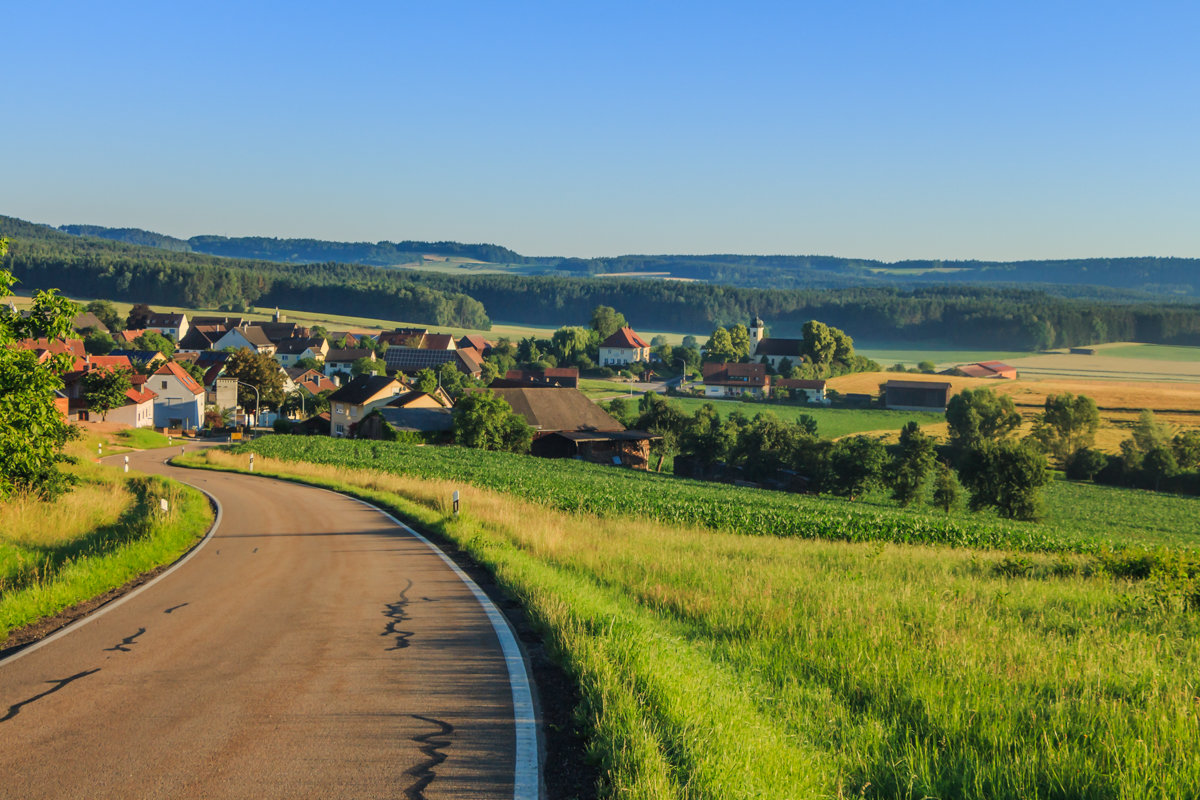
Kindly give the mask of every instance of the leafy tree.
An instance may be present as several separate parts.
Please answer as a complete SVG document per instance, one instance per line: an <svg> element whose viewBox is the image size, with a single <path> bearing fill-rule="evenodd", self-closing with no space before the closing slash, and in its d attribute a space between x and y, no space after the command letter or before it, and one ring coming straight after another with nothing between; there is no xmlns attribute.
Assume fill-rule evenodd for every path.
<svg viewBox="0 0 1200 800"><path fill-rule="evenodd" d="M816 429L804 424L795 424L782 421L772 413L758 413L749 424L738 428L730 454L730 459L741 466L752 480L761 480L773 476L781 469L791 466L795 462L804 442L814 436Z"/></svg>
<svg viewBox="0 0 1200 800"><path fill-rule="evenodd" d="M612 307L600 305L593 310L591 318L591 326L597 333L601 342L627 325L624 315L618 312Z"/></svg>
<svg viewBox="0 0 1200 800"><path fill-rule="evenodd" d="M1142 466L1143 480L1156 491L1160 489L1162 480L1173 477L1179 473L1179 467L1173 451L1169 447L1160 445L1152 448L1147 452L1142 460Z"/></svg>
<svg viewBox="0 0 1200 800"><path fill-rule="evenodd" d="M85 351L91 355L108 355L115 347L116 343L110 335L100 330L96 330L87 334L84 338L84 343Z"/></svg>
<svg viewBox="0 0 1200 800"><path fill-rule="evenodd" d="M635 419L629 405L629 401L622 397L618 397L608 401L606 408L607 412L615 419L627 427L631 427Z"/></svg>
<svg viewBox="0 0 1200 800"><path fill-rule="evenodd" d="M1171 438L1169 427L1157 421L1152 411L1145 409L1139 414L1139 419L1132 430L1132 440L1137 450L1144 454L1155 448L1169 446Z"/></svg>
<svg viewBox="0 0 1200 800"><path fill-rule="evenodd" d="M125 327L130 330L135 330L145 328L150 316L154 313L147 303L138 303L132 306L127 318Z"/></svg>
<svg viewBox="0 0 1200 800"><path fill-rule="evenodd" d="M961 486L953 470L946 463L938 461L936 467L933 489L932 500L934 506L940 508L947 514L959 504L962 492Z"/></svg>
<svg viewBox="0 0 1200 800"><path fill-rule="evenodd" d="M833 494L853 500L879 481L886 461L886 450L878 439L865 436L856 436L837 440L828 452L828 472L825 478L825 489Z"/></svg>
<svg viewBox="0 0 1200 800"><path fill-rule="evenodd" d="M324 364L320 361L311 357L305 357L297 360L292 366L305 369L311 369L317 372L323 372Z"/></svg>
<svg viewBox="0 0 1200 800"><path fill-rule="evenodd" d="M424 368L418 372L413 382L414 386L420 391L428 394L432 394L436 392L439 385L438 375L432 368Z"/></svg>
<svg viewBox="0 0 1200 800"><path fill-rule="evenodd" d="M682 347L690 349L694 349L699 353L700 346L697 337L689 334L683 337L682 343Z"/></svg>
<svg viewBox="0 0 1200 800"><path fill-rule="evenodd" d="M133 343L135 349L161 352L165 357L170 358L174 353L176 346L172 339L154 330L147 330L145 333L137 337Z"/></svg>
<svg viewBox="0 0 1200 800"><path fill-rule="evenodd" d="M189 359L182 359L175 362L184 370L198 383L203 386L207 370L199 365L197 362Z"/></svg>
<svg viewBox="0 0 1200 800"><path fill-rule="evenodd" d="M728 362L737 360L737 352L735 348L729 331L719 326L713 332L704 348L704 360L710 362Z"/></svg>
<svg viewBox="0 0 1200 800"><path fill-rule="evenodd" d="M706 403L694 412L692 419L681 436L681 449L704 464L711 464L726 459L735 442L736 424L722 419L713 403Z"/></svg>
<svg viewBox="0 0 1200 800"><path fill-rule="evenodd" d="M1100 419L1099 411L1094 401L1088 396L1065 393L1060 395L1050 395L1046 398L1044 411L1032 434L1060 463L1066 464L1077 450L1093 446Z"/></svg>
<svg viewBox="0 0 1200 800"><path fill-rule="evenodd" d="M973 511L993 506L1002 517L1024 520L1036 520L1040 512L1039 489L1049 481L1050 476L1046 455L1025 443L984 440L981 444L967 451L960 470L960 478L971 494L970 505Z"/></svg>
<svg viewBox="0 0 1200 800"><path fill-rule="evenodd" d="M936 372L936 366L932 361L924 360L917 363L917 370L922 373L928 374L932 374Z"/></svg>
<svg viewBox="0 0 1200 800"><path fill-rule="evenodd" d="M820 368L832 362L837 351L837 340L829 326L816 320L810 320L803 325L802 332L801 354L811 363Z"/></svg>
<svg viewBox="0 0 1200 800"><path fill-rule="evenodd" d="M352 362L351 369L351 375L354 377L365 374L381 375L386 373L386 367L383 361L365 356Z"/></svg>
<svg viewBox="0 0 1200 800"><path fill-rule="evenodd" d="M241 382L257 388L259 393L258 402L265 408L279 409L284 400L284 376L278 364L270 354L258 353L247 348L241 348L230 355L225 364L225 376L235 378ZM238 385L238 403L244 408L250 408L255 403L256 397L254 391L244 386Z"/></svg>
<svg viewBox="0 0 1200 800"><path fill-rule="evenodd" d="M551 340L552 349L560 364L576 363L580 357L586 358L592 343L591 332L584 328L576 326L561 327L553 333Z"/></svg>
<svg viewBox="0 0 1200 800"><path fill-rule="evenodd" d="M123 322L113 303L106 300L95 300L90 302L86 305L84 310L93 314L107 327L110 332L115 332L121 330L123 326Z"/></svg>
<svg viewBox="0 0 1200 800"><path fill-rule="evenodd" d="M1091 480L1107 466L1109 459L1104 453L1090 448L1079 448L1065 461L1065 468L1066 476L1073 480Z"/></svg>
<svg viewBox="0 0 1200 800"><path fill-rule="evenodd" d="M507 402L493 393L485 390L466 394L457 401L453 410L453 429L456 444L479 449L527 453L532 440L533 431L521 416L516 414Z"/></svg>
<svg viewBox="0 0 1200 800"><path fill-rule="evenodd" d="M952 397L947 405L946 418L949 428L951 444L961 449L977 448L986 442L992 442L1004 439L1019 427L1021 420L1010 395L996 395L991 389L981 388L976 390L966 389Z"/></svg>
<svg viewBox="0 0 1200 800"><path fill-rule="evenodd" d="M640 414L635 424L634 428L658 434L661 438L651 444L651 451L658 456L656 471L661 472L663 464L667 456L678 453L680 440L688 424L688 419L682 411L653 392L647 392L639 402Z"/></svg>
<svg viewBox="0 0 1200 800"><path fill-rule="evenodd" d="M906 507L922 496L929 471L935 460L933 439L922 432L917 422L908 422L901 431L898 448L890 462L887 479L893 497L902 507Z"/></svg>
<svg viewBox="0 0 1200 800"><path fill-rule="evenodd" d="M71 366L72 358L68 355L56 356L40 364L32 351L11 347L14 342L27 338L46 337L52 339L66 337L71 333L73 319L79 312L78 306L50 290L36 293L29 317L21 317L0 305L0 497L9 497L15 492L24 491L51 498L66 489L67 480L57 469L62 449L73 430L55 407L55 394L63 385L60 374ZM0 300L9 297L14 280L10 272L0 269ZM7 251L7 240L0 239L0 257Z"/></svg>
<svg viewBox="0 0 1200 800"><path fill-rule="evenodd" d="M452 363L446 362L439 368L438 375L442 389L455 398L459 396L471 382L470 378L461 371Z"/></svg>
<svg viewBox="0 0 1200 800"><path fill-rule="evenodd" d="M1200 467L1200 430L1189 430L1177 434L1172 441L1172 446L1179 468L1186 470L1194 470Z"/></svg>
<svg viewBox="0 0 1200 800"><path fill-rule="evenodd" d="M748 330L745 325L739 323L729 329L729 333L733 356L733 360L741 360L749 357L750 349L750 338Z"/></svg>
<svg viewBox="0 0 1200 800"><path fill-rule="evenodd" d="M84 399L90 410L100 413L102 420L106 420L107 413L125 404L127 391L133 387L128 371L108 368L92 370L85 374L82 381L84 392Z"/></svg>
<svg viewBox="0 0 1200 800"><path fill-rule="evenodd" d="M650 344L652 348L657 348L668 344L668 340L666 336L662 334L659 334L652 337Z"/></svg>

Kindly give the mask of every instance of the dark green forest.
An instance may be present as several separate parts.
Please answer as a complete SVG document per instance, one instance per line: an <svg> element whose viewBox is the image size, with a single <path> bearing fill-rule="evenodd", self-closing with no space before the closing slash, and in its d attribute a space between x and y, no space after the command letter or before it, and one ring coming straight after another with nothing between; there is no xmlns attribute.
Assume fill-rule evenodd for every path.
<svg viewBox="0 0 1200 800"><path fill-rule="evenodd" d="M70 294L152 303L235 310L248 306L269 306L486 329L490 318L508 322L552 326L587 323L597 305L617 307L636 328L701 333L762 315L777 336L798 336L804 323L813 318L852 332L860 342L906 342L968 347L1043 348L1125 340L1170 344L1200 345L1200 305L1160 299L1134 301L1125 294L1079 289L1080 297L1066 297L1036 288L969 285L866 285L825 289L770 289L618 277L587 277L443 274L330 262L286 264L272 261L224 258L63 233L50 227L0 216L0 233L13 239L5 264L22 282L22 289L58 287Z"/></svg>
<svg viewBox="0 0 1200 800"><path fill-rule="evenodd" d="M234 258L295 263L337 262L389 266L419 261L422 255L468 258L490 263L519 266L521 273L585 277L624 273L664 273L672 277L752 288L804 288L821 289L890 286L983 284L1017 286L1036 285L1055 295L1107 299L1118 291L1123 299L1175 299L1200 298L1200 258L1105 258L1004 262L969 260L911 260L895 262L813 255L625 255L605 258L527 257L499 245L417 241L358 243L252 237L195 236L185 240L138 229L66 224L59 229L75 235L97 236L127 243Z"/></svg>

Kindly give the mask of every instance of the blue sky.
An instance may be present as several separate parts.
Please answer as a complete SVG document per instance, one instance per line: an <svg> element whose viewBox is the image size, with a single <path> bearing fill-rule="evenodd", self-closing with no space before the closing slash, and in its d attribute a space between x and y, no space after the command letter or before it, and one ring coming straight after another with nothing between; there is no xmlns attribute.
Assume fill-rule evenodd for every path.
<svg viewBox="0 0 1200 800"><path fill-rule="evenodd" d="M39 222L141 227L183 237L203 233L358 240L441 239L504 244L530 256L713 252L819 254L874 258L1042 258L1150 255L1200 256L1200 60L1194 48L1200 13L1196 4L1079 2L543 3L404 2L316 4L8 3L3 24L4 167L0 175L0 212Z"/></svg>

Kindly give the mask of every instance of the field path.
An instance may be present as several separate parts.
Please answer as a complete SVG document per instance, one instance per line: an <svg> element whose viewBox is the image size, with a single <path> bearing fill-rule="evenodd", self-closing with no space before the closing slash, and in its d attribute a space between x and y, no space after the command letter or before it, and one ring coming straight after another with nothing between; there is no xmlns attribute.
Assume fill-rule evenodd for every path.
<svg viewBox="0 0 1200 800"><path fill-rule="evenodd" d="M211 493L222 505L222 518L215 535L175 572L60 637L0 664L0 796L28 798L365 798L502 798L536 796L536 743L529 772L531 712L523 708L524 727L514 726L515 683L492 621L470 589L435 551L377 511L333 493L258 477L170 468L161 463L166 450L131 455L131 467L178 478ZM519 740L524 769L517 770Z"/></svg>

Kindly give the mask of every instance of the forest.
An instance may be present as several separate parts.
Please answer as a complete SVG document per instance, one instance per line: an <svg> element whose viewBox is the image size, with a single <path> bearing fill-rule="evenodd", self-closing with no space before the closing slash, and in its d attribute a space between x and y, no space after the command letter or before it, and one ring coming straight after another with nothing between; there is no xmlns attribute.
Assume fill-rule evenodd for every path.
<svg viewBox="0 0 1200 800"><path fill-rule="evenodd" d="M597 305L619 308L635 328L702 334L761 315L775 336L796 336L810 318L851 331L860 343L904 342L987 348L1003 341L1010 348L1041 349L1115 341L1200 345L1200 304L1123 298L1065 297L1036 288L968 285L859 286L828 289L772 289L621 277L579 277L433 273L330 262L286 264L272 261L223 258L74 235L8 217L0 217L0 233L13 239L5 264L28 290L56 286L76 295L237 311L251 305L318 311L487 330L491 320L555 327L586 322Z"/></svg>

